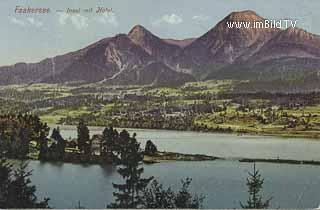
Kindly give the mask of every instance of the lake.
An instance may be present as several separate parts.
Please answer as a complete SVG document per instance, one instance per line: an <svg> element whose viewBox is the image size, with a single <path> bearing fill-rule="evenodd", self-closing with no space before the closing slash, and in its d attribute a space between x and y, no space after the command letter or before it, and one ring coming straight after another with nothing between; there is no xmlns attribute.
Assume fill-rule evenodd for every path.
<svg viewBox="0 0 320 210"><path fill-rule="evenodd" d="M154 176L166 186L178 187L181 178L189 177L193 179L191 190L194 192L205 195L204 208L239 208L239 201L245 201L247 197L246 177L248 172L254 167L251 163L242 163L232 160L232 158L244 157L251 158L273 158L315 160L320 160L320 141L295 138L291 139L266 136L262 137L242 135L204 133L160 130L128 129L130 133L136 132L138 141L144 146L145 142L150 139L157 145L159 150L187 153L212 155L229 158L231 160L224 160L197 162L166 162L150 165L145 165L145 176ZM87 165L64 163L41 163L37 161L31 161L28 168L33 169L32 181L37 187L39 197L47 196L51 198L50 205L56 208L75 208L79 199L85 208L105 208L107 204L113 201L112 191L113 193L112 183L119 183L121 180L114 166ZM272 207L277 208L314 208L319 206L320 200L320 166L297 165L264 163L257 163L257 167L261 172L265 180L263 195L267 197L273 196ZM69 126L60 127L62 135L66 138L77 136L75 127ZM90 127L91 135L101 133L103 128L95 127Z"/></svg>

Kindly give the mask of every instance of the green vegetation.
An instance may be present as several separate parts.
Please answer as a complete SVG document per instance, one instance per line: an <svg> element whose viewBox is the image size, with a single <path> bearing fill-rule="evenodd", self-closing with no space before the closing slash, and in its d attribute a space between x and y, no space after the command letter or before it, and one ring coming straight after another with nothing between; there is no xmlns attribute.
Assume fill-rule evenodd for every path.
<svg viewBox="0 0 320 210"><path fill-rule="evenodd" d="M244 133L264 135L297 136L315 138L320 138L320 96L317 92L301 93L290 93L243 91L243 87L249 85L248 81L208 81L188 83L181 87L171 88L144 86L108 86L97 84L74 86L61 86L44 84L20 85L0 87L0 148L4 150L7 158L22 159L37 159L43 161L58 161L80 163L108 163L117 165L119 174L123 177L124 182L120 184L115 184L115 202L109 207L140 208L201 208L203 196L193 195L189 192L190 179L182 180L182 187L177 193L170 188L165 188L156 180L144 179L142 162L152 163L164 160L213 160L217 158L200 155L190 155L158 151L157 147L149 140L144 151L140 147L135 138L135 134L130 135L125 130L119 133L114 127L166 129L212 132ZM19 171L13 172L5 161L0 164L1 180L0 208L13 207L27 207L32 208L48 206L48 200L39 202L34 195L35 189L31 184L29 179L30 173L26 171L25 165L21 165ZM246 182L249 188L249 200L241 206L248 208L267 208L270 200L263 201L260 192L264 181L255 169ZM16 200L11 204L5 201L6 184L19 183L21 187L27 188L30 194L24 195L27 199L25 203L20 203ZM50 137L48 124L69 124L78 126L78 138L66 141L61 135L58 127L54 128ZM102 135L95 135L90 138L88 125L97 125L106 127ZM262 162L318 164L318 162L307 162L291 160L257 160ZM251 158L243 161L252 162ZM22 188L18 190L23 192Z"/></svg>
<svg viewBox="0 0 320 210"><path fill-rule="evenodd" d="M262 195L260 195L260 193L263 188L264 180L261 175L259 171L260 170L256 170L256 166L254 162L254 168L252 173L249 172L249 178L247 178L247 183L249 196L248 200L244 204L240 202L242 208L247 209L266 209L270 207L270 203L272 199L273 198L268 198L267 200L263 201Z"/></svg>
<svg viewBox="0 0 320 210"><path fill-rule="evenodd" d="M133 136L131 138L129 132L123 131L118 135L122 137L121 138L123 143L121 148L118 153L120 157L119 162L121 167L118 169L118 173L121 175L124 180L124 184L113 184L113 187L119 192L114 192L115 202L107 206L110 208L137 208L141 207L142 203L143 196L141 193L147 186L154 177L144 178L140 177L143 174L144 168L140 166L143 162L143 158L144 154L140 148L140 145Z"/></svg>
<svg viewBox="0 0 320 210"><path fill-rule="evenodd" d="M245 133L263 135L277 135L287 137L301 137L318 138L320 134L320 98L318 92L301 93L255 92L246 90L243 86L250 85L249 81L211 80L211 81L187 83L183 86L174 88L143 86L107 86L100 84L91 84L74 86L70 85L61 86L45 84L19 85L0 87L0 114L32 113L40 116L40 119L50 125L61 124L77 125L80 120L85 120L89 126L107 126L129 128L148 128L157 129L190 130L206 132L224 132Z"/></svg>
<svg viewBox="0 0 320 210"><path fill-rule="evenodd" d="M61 135L59 128L54 128L50 138L47 138L49 129L47 125L42 123L37 116L27 115L9 115L0 117L0 208L49 208L48 199L39 202L35 194L36 188L32 185L30 180L31 172L26 170L27 164L24 160L20 161L19 167L13 171L13 166L7 163L6 157L25 159L30 158L30 153L38 152L38 158L42 161L63 161L70 159L75 159L81 162L91 160L96 160L110 162L118 166L118 172L124 180L124 184L113 184L115 200L115 202L107 206L110 208L155 208L159 206L166 208L200 208L202 205L203 197L194 196L189 192L190 178L182 182L183 185L180 191L176 194L170 189L165 190L155 179L151 188L147 188L149 183L154 177L146 178L142 178L144 170L142 166L145 153L149 155L153 155L157 154L157 148L150 140L146 145L146 151L143 151L136 139L136 134L131 135L125 130L119 132L111 127L105 129L102 135L96 135L90 138L89 129L83 121L80 121L77 128L78 134L77 141L66 142ZM157 198L165 199L168 202L164 203ZM158 195L158 191L162 191L162 195ZM94 154L98 149L99 155Z"/></svg>
<svg viewBox="0 0 320 210"><path fill-rule="evenodd" d="M49 208L48 201L50 200L47 198L42 201L38 201L36 194L36 186L32 185L30 179L31 171L27 171L27 164L23 161L18 161L20 162L17 168L15 170L12 165L8 163L4 156L4 150L0 147L0 192L0 209L21 208Z"/></svg>
<svg viewBox="0 0 320 210"><path fill-rule="evenodd" d="M145 189L143 193L142 200L142 204L143 208L148 209L199 209L203 208L203 202L205 198L204 196L200 196L196 194L194 195L190 192L189 188L192 181L193 180L189 178L185 178L187 179L181 180L182 188L177 192L175 192L170 188L165 189L162 184L160 184L157 180L153 180L150 187Z"/></svg>
<svg viewBox="0 0 320 210"><path fill-rule="evenodd" d="M162 183L161 185L154 177L142 178L142 176L144 169L142 165L143 161L144 152L141 150L140 145L135 138L135 134L131 137L129 133L124 130L119 135L121 142L121 147L115 145L115 141L109 141L108 145L114 145L113 148L117 150L117 154L119 157L119 165L118 172L124 180L124 184L112 184L116 192L114 192L115 202L108 205L108 208L127 208L134 209L138 208L147 209L159 208L166 209L170 208L171 209L184 209L191 208L196 209L201 208L204 198L203 196L194 195L190 193L189 187L192 180L189 178L182 180L182 187L180 191L176 193L169 188L164 190ZM104 133L106 137L112 138L116 137L115 131L111 129L106 129ZM156 153L156 149L152 142L150 142L145 146L150 149L152 147L151 151L148 152ZM148 187L149 183L153 180L153 181L150 187Z"/></svg>
<svg viewBox="0 0 320 210"><path fill-rule="evenodd" d="M59 127L52 129L51 136L49 136L50 129L47 124L40 121L39 117L32 115L5 115L0 117L0 147L6 151L6 156L15 159L32 159L44 161L57 161L78 163L115 164L119 164L121 152L126 149L128 134L126 130L119 132L111 127L106 127L102 134L96 135L90 137L90 132L86 124L81 120L77 125L78 137L75 139L70 139L66 140L61 136ZM214 160L218 158L204 155L192 155L158 151L156 146L149 139L143 152L143 161L147 163L156 163L163 160L186 161L193 161ZM135 139L135 133L132 138Z"/></svg>

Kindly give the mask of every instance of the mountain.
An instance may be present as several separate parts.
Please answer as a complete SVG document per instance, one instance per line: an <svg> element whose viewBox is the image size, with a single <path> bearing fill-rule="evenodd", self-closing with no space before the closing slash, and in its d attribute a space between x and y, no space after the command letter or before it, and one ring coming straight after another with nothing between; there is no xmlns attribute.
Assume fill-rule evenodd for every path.
<svg viewBox="0 0 320 210"><path fill-rule="evenodd" d="M80 58L76 60L67 67L61 72L44 78L41 82L55 83L75 81L92 82L98 82L105 79L113 76L122 72L124 69L142 65L151 61L152 59L145 51L131 41L126 34L119 34L114 37L103 40L97 43L90 47L86 48L85 53L82 54Z"/></svg>
<svg viewBox="0 0 320 210"><path fill-rule="evenodd" d="M228 15L211 29L200 37L182 40L168 39L163 39L155 35L140 25L136 25L126 34L120 34L103 39L80 50L51 58L45 59L37 63L18 63L14 65L0 67L0 85L27 83L63 83L74 82L93 83L97 82L109 85L150 85L171 86L180 85L190 81L212 79L240 79L262 81L271 81L296 80L308 82L312 80L312 84L317 84L320 78L309 75L320 75L320 37L298 28L289 28L285 30L270 28L252 28L252 24L266 20L253 11L248 11L233 12Z"/></svg>
<svg viewBox="0 0 320 210"><path fill-rule="evenodd" d="M23 63L4 67L0 67L0 76L1 74L0 84L4 85L22 83L32 83L36 82L49 83L83 82L87 83L102 82L108 84L129 84L148 85L146 84L173 86L183 84L190 81L195 81L191 75L177 72L165 65L166 60L174 56L169 53L176 53L181 49L179 46L165 42L152 34L141 26L136 26L127 34L119 34L114 37L104 39L78 51L55 57L50 59L46 59L38 63L30 64Z"/></svg>
<svg viewBox="0 0 320 210"><path fill-rule="evenodd" d="M264 19L252 11L244 11L242 12L235 12L231 13L205 34L194 41L189 45L183 49L182 53L176 58L176 62L182 70L204 79L209 73L217 71L225 66L233 63L239 59L245 60L260 49L264 44L276 34L280 31L276 29L256 29L241 27L243 28L229 28L228 24L239 22L244 22L252 24L259 21L264 21Z"/></svg>
<svg viewBox="0 0 320 210"><path fill-rule="evenodd" d="M107 81L108 84L117 85L124 85L128 84L139 85L144 85L165 86L178 86L182 85L187 81L191 82L196 80L190 75L174 71L164 64L160 62L152 62L142 68L130 69L125 70L121 73L112 78Z"/></svg>
<svg viewBox="0 0 320 210"><path fill-rule="evenodd" d="M284 80L315 74L320 70L320 36L312 34L298 28L289 28L279 32L271 39L262 46L261 49L251 56L245 61L238 61L222 69L216 73L212 72L207 79L213 79L211 78L222 79L234 78L256 80L275 80L279 79Z"/></svg>
<svg viewBox="0 0 320 210"><path fill-rule="evenodd" d="M146 51L149 55L154 57L157 60L164 63L169 63L171 62L171 58L175 56L180 52L181 48L175 44L169 43L165 41L154 35L143 27L144 26L138 25L134 27L133 27L131 31L129 32L128 36L131 40L134 43L139 46Z"/></svg>
<svg viewBox="0 0 320 210"><path fill-rule="evenodd" d="M301 29L295 28L289 28L280 32L274 37L265 45L264 45L262 49L253 56L251 60L255 62L252 63L259 63L265 61L263 60L268 60L276 58L291 57L302 58L306 57L315 58L320 58L320 37L307 32Z"/></svg>

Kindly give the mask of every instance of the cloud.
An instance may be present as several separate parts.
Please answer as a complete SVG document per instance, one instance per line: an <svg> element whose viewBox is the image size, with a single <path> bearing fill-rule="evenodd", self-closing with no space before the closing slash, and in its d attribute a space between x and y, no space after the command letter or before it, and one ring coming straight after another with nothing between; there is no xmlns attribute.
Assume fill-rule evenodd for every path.
<svg viewBox="0 0 320 210"><path fill-rule="evenodd" d="M88 25L88 18L83 16L79 14L75 15L72 15L71 17L71 21L72 23L78 30L88 27L89 23Z"/></svg>
<svg viewBox="0 0 320 210"><path fill-rule="evenodd" d="M69 15L65 13L61 13L58 20L61 25L67 25L65 24L70 23L78 30L80 30L88 27L89 26L88 22L89 18L81 15L79 14L73 15Z"/></svg>
<svg viewBox="0 0 320 210"><path fill-rule="evenodd" d="M28 20L26 21L30 22L28 23L37 27L40 27L44 24L42 22L35 19L31 17L30 17L26 19Z"/></svg>
<svg viewBox="0 0 320 210"><path fill-rule="evenodd" d="M208 20L209 20L209 16L208 16L201 14L200 15L196 15L192 17L192 21L193 20L201 22L204 22Z"/></svg>
<svg viewBox="0 0 320 210"><path fill-rule="evenodd" d="M38 28L42 26L43 24L42 22L35 19L31 17L27 18L24 20L18 19L14 17L12 17L11 16L10 21L13 23L22 27L33 26L38 27Z"/></svg>
<svg viewBox="0 0 320 210"><path fill-rule="evenodd" d="M105 13L95 17L93 19L89 19L88 17L83 16L80 14L74 14L61 13L59 16L58 20L59 24L63 26L68 24L72 24L77 30L81 30L86 28L88 27L90 22L95 21L104 24L109 24L115 26L116 28L119 24L117 20L116 15L113 13Z"/></svg>
<svg viewBox="0 0 320 210"><path fill-rule="evenodd" d="M181 16L175 14L171 14L171 15L166 14L161 17L161 18L157 20L152 23L154 25L158 25L162 23L171 24L171 25L175 25L179 24L183 22L183 20Z"/></svg>
<svg viewBox="0 0 320 210"><path fill-rule="evenodd" d="M14 17L13 16L10 20L11 22L17 25L24 27L26 26L26 23L25 22Z"/></svg>
<svg viewBox="0 0 320 210"><path fill-rule="evenodd" d="M59 18L58 20L61 25L65 25L67 20L69 16L68 14L64 13L60 13Z"/></svg>
<svg viewBox="0 0 320 210"><path fill-rule="evenodd" d="M97 17L97 21L104 24L110 24L116 27L119 25L115 14L113 13L103 13L103 14Z"/></svg>

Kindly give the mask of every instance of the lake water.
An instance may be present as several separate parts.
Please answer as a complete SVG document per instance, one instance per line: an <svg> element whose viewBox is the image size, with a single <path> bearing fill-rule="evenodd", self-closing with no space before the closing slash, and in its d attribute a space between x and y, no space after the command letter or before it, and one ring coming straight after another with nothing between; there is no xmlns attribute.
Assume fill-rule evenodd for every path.
<svg viewBox="0 0 320 210"><path fill-rule="evenodd" d="M153 140L160 150L188 153L195 153L212 155L230 158L244 157L253 158L280 158L314 160L320 160L320 143L314 140L298 139L289 139L273 137L241 136L225 134L216 134L158 130L128 129L130 133L136 132L138 140L144 145L147 139ZM105 208L106 204L113 202L112 189L112 183L122 182L114 166L86 165L63 163L41 163L37 161L31 161L29 165L30 169L34 169L32 179L37 188L40 197L47 196L51 198L50 204L56 208L75 208L79 199L85 208ZM189 177L193 178L192 191L206 196L203 207L210 208L239 208L239 201L245 201L247 197L246 179L248 171L252 170L253 165L249 163L242 163L230 160L219 160L217 161L193 162L167 162L145 166L145 176L154 176L166 186L178 187L181 178ZM257 166L265 179L264 189L263 193L265 197L273 196L272 207L277 208L314 208L319 206L320 200L320 166L296 165L264 163L258 163ZM65 138L77 136L75 127L61 127L61 133ZM96 127L90 127L91 134L101 133L102 128Z"/></svg>

